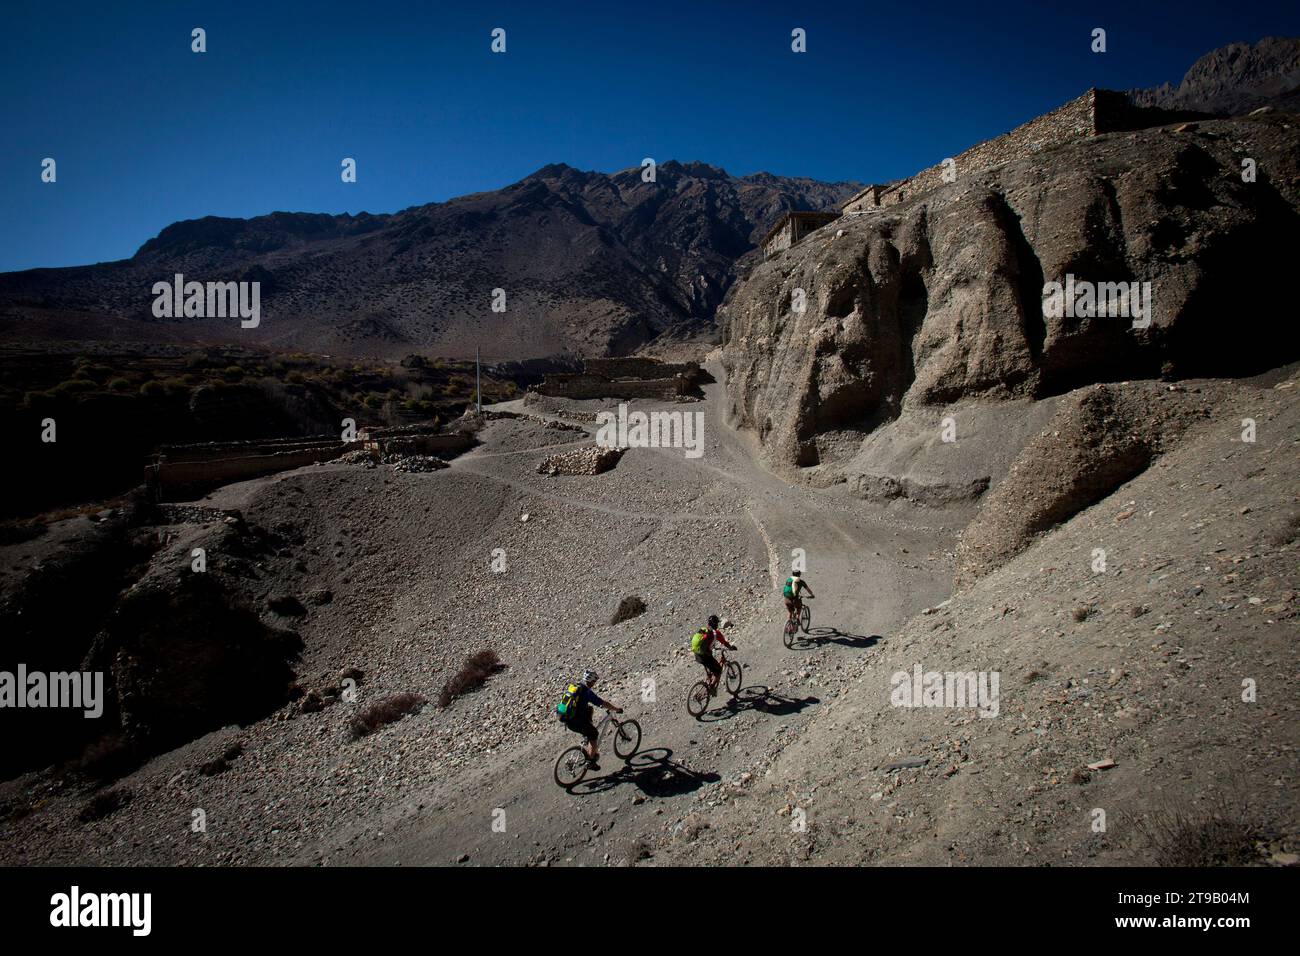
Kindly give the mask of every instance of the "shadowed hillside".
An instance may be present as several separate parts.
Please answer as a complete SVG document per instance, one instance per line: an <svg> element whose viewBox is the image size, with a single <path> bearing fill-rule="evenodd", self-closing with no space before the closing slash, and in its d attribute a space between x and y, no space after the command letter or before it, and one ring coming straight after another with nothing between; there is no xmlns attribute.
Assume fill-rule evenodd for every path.
<svg viewBox="0 0 1300 956"><path fill-rule="evenodd" d="M335 354L393 357L421 349L451 356L473 356L475 344L489 343L495 360L560 354L625 354L667 330L707 330L745 255L787 209L833 209L861 186L757 174L739 179L707 164L668 162L658 165L654 182L645 182L640 167L606 175L554 163L503 189L412 208L390 215L333 215L279 212L248 220L211 217L175 223L147 242L130 260L83 267L32 270L0 275L0 340L95 339L144 342L229 342L251 347L300 348ZM171 281L177 272L194 281L260 281L262 324L247 330L233 319L154 318L152 284ZM504 288L506 312L492 311L493 289Z"/></svg>

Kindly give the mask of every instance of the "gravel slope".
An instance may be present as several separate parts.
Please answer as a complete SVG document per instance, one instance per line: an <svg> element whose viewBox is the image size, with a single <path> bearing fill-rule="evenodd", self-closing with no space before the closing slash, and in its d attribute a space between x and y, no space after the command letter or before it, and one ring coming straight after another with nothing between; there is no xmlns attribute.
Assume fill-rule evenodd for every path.
<svg viewBox="0 0 1300 956"><path fill-rule="evenodd" d="M835 492L791 487L754 468L747 448L719 420L717 385L705 402L671 407L707 414L707 451L695 460L674 449L632 449L612 472L592 477L538 476L535 466L571 434L509 419L488 424L482 446L443 471L415 474L330 464L225 487L198 505L239 511L252 526L292 528L293 589L304 594L327 589L333 598L292 623L305 642L299 673L305 687L325 686L349 666L365 672L358 701L301 714L292 706L250 727L221 730L153 760L119 783L133 798L110 816L87 824L76 819L88 796L49 774L27 775L0 788L0 799L24 800L38 811L0 824L7 862L140 864L402 863L581 861L629 858L663 823L722 793L723 782L749 770L814 714L851 656L873 653L870 642L948 591L952 531L867 510ZM553 759L572 737L554 721L553 708L561 685L589 665L603 673L601 690L642 721L644 767L628 775L611 762L573 795L551 780ZM712 611L732 616L748 687L734 716L721 709L699 724L685 712L684 697L700 670L686 652L689 633ZM496 650L506 667L483 688L442 710L434 704L357 742L348 740L347 723L357 708L400 691L434 699L467 655L484 648ZM780 602L773 588L773 553L807 548L810 579L819 596L818 620L843 632L797 658L779 643ZM630 593L644 598L648 612L615 627L606 623L621 598ZM198 770L237 741L244 748L224 772L209 777ZM270 566L258 586L271 594L287 581ZM594 837L615 823L615 808L624 846ZM506 834L491 831L492 810L506 809ZM207 813L207 832L190 832L195 809ZM645 679L656 681L655 701L640 699ZM506 572L491 570L497 549L505 552ZM575 421L594 410L579 402Z"/></svg>
<svg viewBox="0 0 1300 956"><path fill-rule="evenodd" d="M949 601L957 536L945 511L861 502L841 487L791 486L756 467L747 441L721 422L721 384L707 387L705 402L674 407L706 414L706 454L689 460L678 450L631 449L613 471L596 477L537 475L536 464L574 434L512 419L490 422L479 448L432 474L328 464L225 488L192 508L195 523L236 508L252 526L292 528L295 546L265 564L254 599L284 590L332 595L293 623L305 642L298 674L305 687L325 687L351 666L364 672L359 699L303 714L293 705L247 728L226 728L155 759L118 783L132 799L95 823L76 819L90 795L47 771L0 785L0 804L23 802L32 812L0 821L3 863L321 864L1146 863L1161 859L1138 825L1151 810L1168 804L1201 815L1221 801L1260 828L1260 860L1287 863L1296 850L1296 545L1300 414L1295 378L1225 388L1210 414L1150 468ZM573 739L552 717L560 686L587 665L603 673L600 689L643 725L642 752L626 767L612 757L571 793L553 784L552 761ZM734 707L719 699L701 722L688 717L683 700L700 671L685 649L690 631L711 611L732 616L746 685ZM1000 716L983 720L970 710L891 707L891 675L922 667L1000 672ZM495 649L507 668L444 710L433 704L356 742L346 727L358 707L408 691L432 700L469 653ZM814 611L813 631L790 650L781 645L778 582L791 547L806 547ZM606 623L621 597L640 595L648 611L616 626ZM1240 418L1256 418L1261 440L1249 447L1238 440ZM199 770L237 742L243 749L220 773ZM589 426L596 403L576 403L566 411ZM1241 703L1241 680L1256 679L1258 701ZM1106 548L1109 568L1094 574L1091 554ZM1094 809L1107 811L1108 831L1092 832ZM196 809L207 814L206 832L190 829Z"/></svg>

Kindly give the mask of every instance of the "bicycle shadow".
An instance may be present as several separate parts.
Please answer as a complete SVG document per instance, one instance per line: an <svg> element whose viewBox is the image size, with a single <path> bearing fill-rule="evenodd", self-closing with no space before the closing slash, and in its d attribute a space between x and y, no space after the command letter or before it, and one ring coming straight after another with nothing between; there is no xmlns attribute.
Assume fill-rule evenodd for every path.
<svg viewBox="0 0 1300 956"><path fill-rule="evenodd" d="M713 723L731 719L741 713L751 710L772 716L783 717L798 713L811 705L820 703L820 699L815 697L793 698L776 692L764 685L751 685L741 689L735 698L731 698L723 702L721 706L706 711L697 719L702 723Z"/></svg>
<svg viewBox="0 0 1300 956"><path fill-rule="evenodd" d="M864 649L872 647L884 639L882 635L873 635L867 636L850 634L828 626L812 627L807 634L799 632L792 643L791 649L803 646L822 645L831 643L855 649Z"/></svg>
<svg viewBox="0 0 1300 956"><path fill-rule="evenodd" d="M670 748L658 747L639 751L615 771L599 777L588 777L566 789L573 796L586 796L607 791L624 784L632 784L648 797L672 797L692 792L721 779L720 775L712 772L697 772L672 759L673 752ZM620 759L612 754L601 754L601 761Z"/></svg>

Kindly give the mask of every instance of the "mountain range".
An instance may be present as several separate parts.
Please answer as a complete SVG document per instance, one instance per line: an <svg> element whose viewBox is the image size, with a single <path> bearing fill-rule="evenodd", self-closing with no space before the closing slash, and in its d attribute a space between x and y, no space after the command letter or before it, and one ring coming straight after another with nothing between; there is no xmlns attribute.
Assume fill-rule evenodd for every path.
<svg viewBox="0 0 1300 956"><path fill-rule="evenodd" d="M0 340L79 339L253 344L271 348L373 356L424 351L471 356L479 343L494 360L557 354L620 354L665 333L689 334L711 328L715 310L767 230L789 209L834 209L862 186L859 182L831 183L759 173L739 178L709 164L669 161L658 165L650 182L639 167L610 174L580 171L564 164L549 164L511 186L383 215L336 215L278 212L250 219L208 217L171 224L126 260L82 267L31 270L0 275ZM260 281L263 320L255 331L229 319L157 318L152 314L154 282L171 282L178 272L188 281Z"/></svg>
<svg viewBox="0 0 1300 956"><path fill-rule="evenodd" d="M1267 37L1253 45L1240 42L1228 44L1203 55L1193 64L1177 87L1167 83L1154 88L1131 90L1129 95L1137 105L1174 109L1190 109L1221 115L1236 115L1265 106L1290 111L1300 108L1300 38Z"/></svg>

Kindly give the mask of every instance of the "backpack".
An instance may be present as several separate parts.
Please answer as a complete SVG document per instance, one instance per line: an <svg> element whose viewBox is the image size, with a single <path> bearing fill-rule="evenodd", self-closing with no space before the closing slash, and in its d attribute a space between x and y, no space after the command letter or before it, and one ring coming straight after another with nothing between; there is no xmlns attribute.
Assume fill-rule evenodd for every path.
<svg viewBox="0 0 1300 956"><path fill-rule="evenodd" d="M708 635L705 629L700 629L695 632L691 639L691 650L693 654L700 654L705 653L706 646L705 642Z"/></svg>
<svg viewBox="0 0 1300 956"><path fill-rule="evenodd" d="M569 684L556 708L560 721L566 723L581 710L582 702L578 685Z"/></svg>

